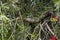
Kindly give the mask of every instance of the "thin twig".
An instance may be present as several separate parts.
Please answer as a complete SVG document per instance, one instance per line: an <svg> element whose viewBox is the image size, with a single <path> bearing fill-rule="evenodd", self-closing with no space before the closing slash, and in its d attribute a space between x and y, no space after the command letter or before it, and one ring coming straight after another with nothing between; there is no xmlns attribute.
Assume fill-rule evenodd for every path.
<svg viewBox="0 0 60 40"><path fill-rule="evenodd" d="M52 35L56 35L54 33L50 28L46 22L46 25L48 29L51 33Z"/></svg>
<svg viewBox="0 0 60 40"><path fill-rule="evenodd" d="M4 24L2 20L2 26L1 26L1 30L2 30L1 36L2 36L2 40L4 40ZM3 19L2 19L3 20Z"/></svg>

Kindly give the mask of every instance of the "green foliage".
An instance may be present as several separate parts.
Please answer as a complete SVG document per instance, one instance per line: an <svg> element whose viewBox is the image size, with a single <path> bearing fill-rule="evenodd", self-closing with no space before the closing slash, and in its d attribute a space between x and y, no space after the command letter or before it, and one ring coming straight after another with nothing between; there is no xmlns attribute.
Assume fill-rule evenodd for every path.
<svg viewBox="0 0 60 40"><path fill-rule="evenodd" d="M43 15L45 12L50 11L51 9L53 9L57 11L57 15L60 16L59 14L59 11L60 11L59 7L60 8L60 5L59 5L60 1L59 0L53 0L53 1L52 0L2 0L0 1L0 40L24 40L27 39L28 35L31 40L39 39L40 38L40 33L39 32L40 32L40 30L39 27L37 27L37 26L39 23L34 24L32 23L31 25L30 23L24 21L24 18L26 18L26 17L36 18L37 19L37 18L43 18ZM58 24L56 24L57 26L54 25L55 26L53 30L55 30L56 29L56 35L58 33L57 30L58 28L56 28L57 26L59 27L60 25L58 26ZM34 27L34 31L31 34L32 28ZM56 9L53 8L56 7ZM56 20L53 20L53 21L56 21ZM56 6L56 5L58 5ZM57 10L58 10L58 11ZM38 30L37 29L38 29ZM29 35L30 35L30 36ZM44 36L44 35L43 35Z"/></svg>
<svg viewBox="0 0 60 40"><path fill-rule="evenodd" d="M53 0L54 2L55 3L59 1L60 0Z"/></svg>

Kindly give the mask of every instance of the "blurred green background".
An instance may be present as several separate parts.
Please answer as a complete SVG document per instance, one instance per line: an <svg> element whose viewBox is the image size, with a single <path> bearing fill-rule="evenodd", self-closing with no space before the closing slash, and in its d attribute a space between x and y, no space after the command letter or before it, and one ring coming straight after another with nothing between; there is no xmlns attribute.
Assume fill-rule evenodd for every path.
<svg viewBox="0 0 60 40"><path fill-rule="evenodd" d="M29 40L30 39L31 40L38 40L41 36L39 34L40 29L36 30L33 28L36 28L39 23L34 23L30 24L29 22L25 22L24 19L24 18L28 18L27 17L36 19L43 18L43 15L45 12L53 10L56 11L57 16L60 18L60 7L59 3L60 5L60 0L0 0L0 40ZM59 29L60 26L57 22L55 26L54 24L54 29L52 29L56 32L54 32L57 36L60 32L60 27ZM31 34L31 31L34 31L30 29L33 29L37 32L32 32ZM29 36L29 35L30 35L31 36ZM44 35L43 34L43 36L44 36ZM43 39L42 38L42 40L43 40ZM29 39L28 38L29 37Z"/></svg>

